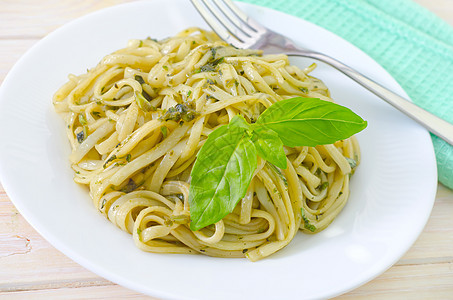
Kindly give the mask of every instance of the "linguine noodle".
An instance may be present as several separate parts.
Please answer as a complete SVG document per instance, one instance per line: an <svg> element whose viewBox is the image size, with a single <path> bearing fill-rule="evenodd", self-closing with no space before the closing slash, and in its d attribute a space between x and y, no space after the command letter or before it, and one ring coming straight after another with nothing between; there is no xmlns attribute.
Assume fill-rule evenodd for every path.
<svg viewBox="0 0 453 300"><path fill-rule="evenodd" d="M339 141L334 144L309 147L284 147L289 167L284 171L258 158L258 166L245 196L231 213L215 224L196 231L189 230L190 214L188 199L191 171L197 153L210 133L218 127L227 123L238 113L249 122L254 122L265 109L277 101L298 96L332 101L327 88L320 80L309 75L316 65L301 69L290 64L286 55L261 55L260 51L234 49L212 33L196 28L190 28L168 39L157 41L151 39L131 40L127 47L104 57L97 66L80 76L69 75L69 81L55 93L53 101L56 110L65 120L68 138L72 148L70 159L75 174L74 181L88 186L94 206L115 225L132 235L135 243L141 250L158 253L198 253L220 257L247 257L253 261L266 257L287 245L299 230L308 233L316 233L327 227L344 207L349 195L349 179L360 160L359 147L355 137Z"/></svg>

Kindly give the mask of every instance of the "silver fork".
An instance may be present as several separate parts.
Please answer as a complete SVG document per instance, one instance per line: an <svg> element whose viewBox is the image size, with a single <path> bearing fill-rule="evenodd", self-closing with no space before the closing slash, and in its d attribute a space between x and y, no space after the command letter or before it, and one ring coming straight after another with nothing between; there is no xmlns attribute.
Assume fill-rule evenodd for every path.
<svg viewBox="0 0 453 300"><path fill-rule="evenodd" d="M396 94L350 67L331 57L318 52L296 46L292 40L263 26L248 16L243 12L230 0L190 0L203 18L217 34L222 39L231 45L240 48L260 49L267 53L284 53L291 56L298 56L312 58L323 62L335 68L419 123L431 132L444 140L451 145L453 145L453 125L421 108L411 102Z"/></svg>

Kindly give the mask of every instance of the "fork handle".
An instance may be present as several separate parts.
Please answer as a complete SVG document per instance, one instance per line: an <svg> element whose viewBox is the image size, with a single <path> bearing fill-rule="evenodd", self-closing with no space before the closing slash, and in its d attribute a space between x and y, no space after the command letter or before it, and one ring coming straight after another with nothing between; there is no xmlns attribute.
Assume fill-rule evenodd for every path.
<svg viewBox="0 0 453 300"><path fill-rule="evenodd" d="M321 61L333 67L352 79L370 91L419 123L431 132L439 137L451 145L453 145L453 124L450 123L434 115L393 92L365 76L357 71L337 60L329 56L320 53L303 50L294 50L286 52L286 54L292 56L300 56L313 58Z"/></svg>

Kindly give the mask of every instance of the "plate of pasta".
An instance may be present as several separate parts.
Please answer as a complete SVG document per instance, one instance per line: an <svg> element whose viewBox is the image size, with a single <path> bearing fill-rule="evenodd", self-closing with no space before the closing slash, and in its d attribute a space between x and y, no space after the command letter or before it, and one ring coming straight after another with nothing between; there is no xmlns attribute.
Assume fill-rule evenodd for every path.
<svg viewBox="0 0 453 300"><path fill-rule="evenodd" d="M290 58L283 54L265 55L258 50L236 49L226 44L210 31L187 0L155 1L124 4L99 11L76 20L50 34L28 51L9 73L0 90L0 179L11 200L33 227L59 250L86 268L116 283L148 295L167 299L314 299L334 297L362 285L385 271L407 251L421 232L431 212L437 185L435 157L429 134L417 124L330 67L310 59ZM308 22L269 9L238 3L248 14L277 32L283 32L298 43L333 56L407 97L392 77L367 55L340 38Z"/></svg>

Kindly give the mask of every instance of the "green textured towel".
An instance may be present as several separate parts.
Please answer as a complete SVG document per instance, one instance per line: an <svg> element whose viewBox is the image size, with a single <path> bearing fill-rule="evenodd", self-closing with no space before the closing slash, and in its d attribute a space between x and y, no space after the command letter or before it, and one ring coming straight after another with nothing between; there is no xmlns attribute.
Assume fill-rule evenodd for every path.
<svg viewBox="0 0 453 300"><path fill-rule="evenodd" d="M453 27L419 5L409 0L241 0L246 2L275 9L304 19L316 24L342 37L361 49L386 69L397 81L407 93L414 103L448 121L453 123ZM437 162L439 181L445 185L453 189L453 147L436 136L432 136Z"/></svg>

